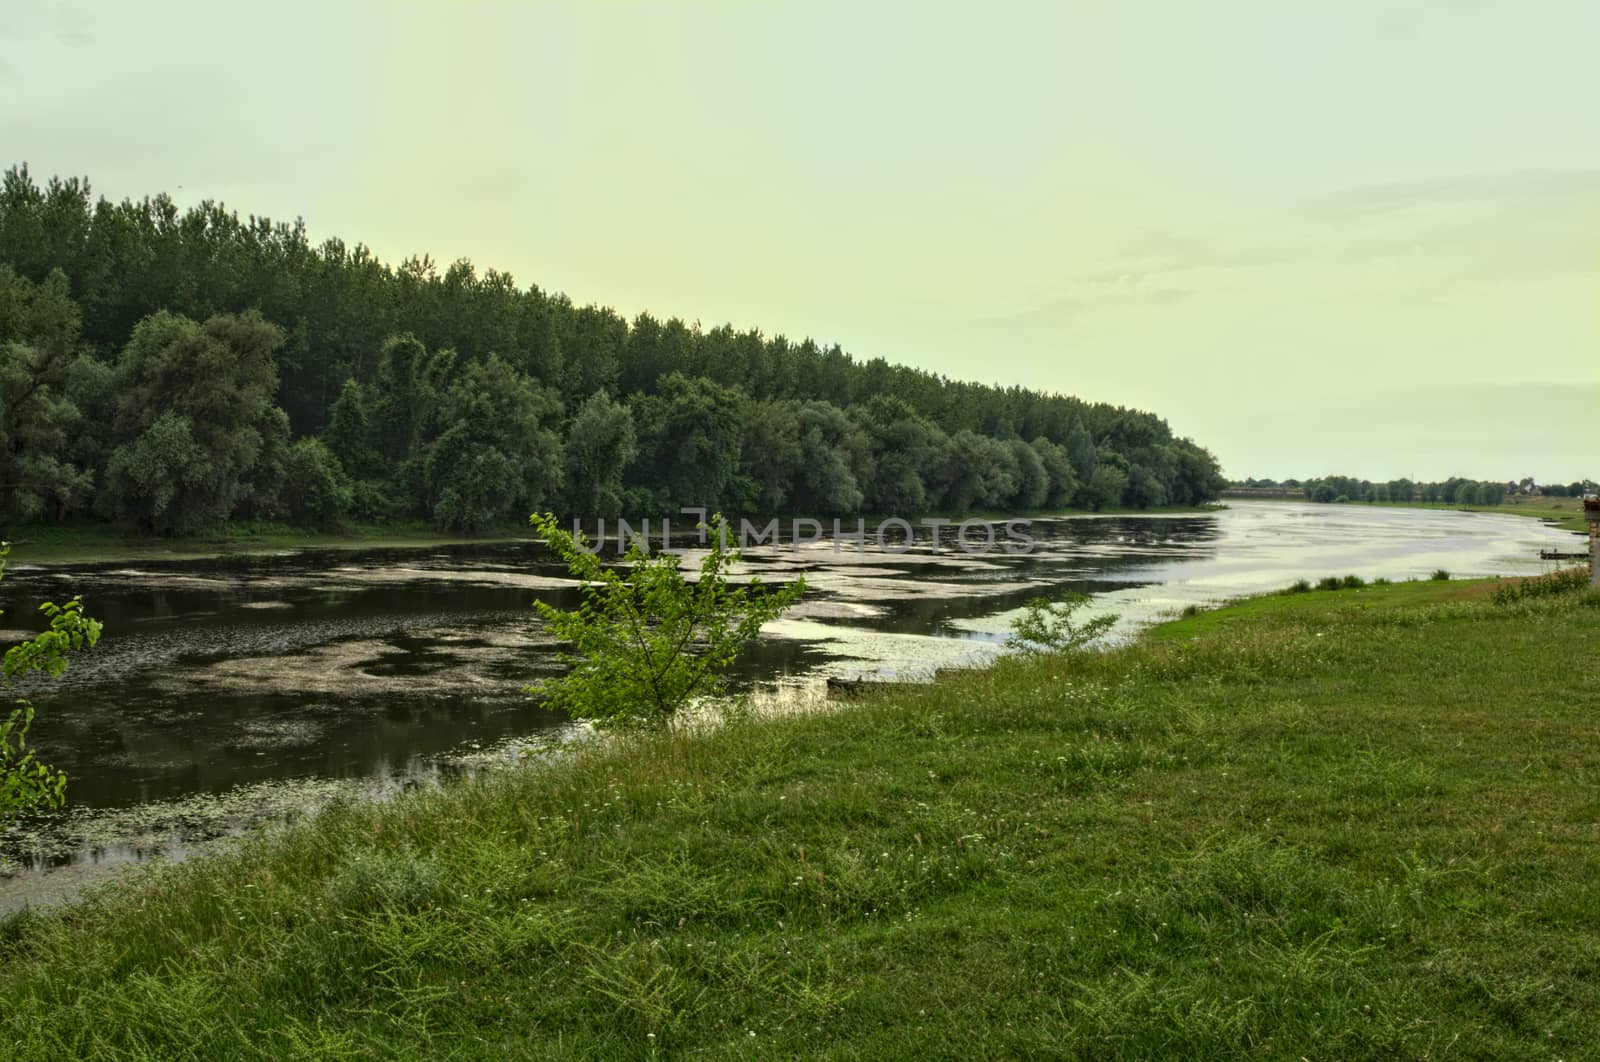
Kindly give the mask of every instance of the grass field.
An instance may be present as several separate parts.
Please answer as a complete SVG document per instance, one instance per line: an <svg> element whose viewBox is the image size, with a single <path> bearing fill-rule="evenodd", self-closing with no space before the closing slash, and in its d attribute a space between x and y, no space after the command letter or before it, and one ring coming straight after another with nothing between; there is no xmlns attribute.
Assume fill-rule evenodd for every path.
<svg viewBox="0 0 1600 1062"><path fill-rule="evenodd" d="M1581 498L1535 497L1509 497L1499 506L1466 505L1450 502L1358 502L1345 504L1500 513L1524 516L1551 521L1557 528L1586 534L1588 526L1583 513L1583 506Z"/></svg>
<svg viewBox="0 0 1600 1062"><path fill-rule="evenodd" d="M991 669L867 695L830 714L735 723L709 733L661 735L588 748L565 760L371 806L347 806L234 854L170 868L57 914L0 924L0 1053L12 1058L649 1057L699 1053L735 1057L1582 1057L1600 1043L1600 691L1595 674L1600 595L1590 590L1497 605L1486 584L1431 582L1267 597L1177 622L1105 656L1005 661Z"/></svg>

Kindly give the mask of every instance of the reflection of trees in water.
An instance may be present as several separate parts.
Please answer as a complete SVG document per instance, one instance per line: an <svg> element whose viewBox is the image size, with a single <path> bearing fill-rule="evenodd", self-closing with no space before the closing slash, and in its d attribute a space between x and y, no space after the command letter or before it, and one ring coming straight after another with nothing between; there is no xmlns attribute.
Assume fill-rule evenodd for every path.
<svg viewBox="0 0 1600 1062"><path fill-rule="evenodd" d="M247 695L209 698L206 711L119 714L103 703L92 713L64 720L51 735L50 748L68 771L73 806L109 807L194 793L221 793L240 785L293 777L333 777L406 776L423 768L422 759L452 751L468 739L485 745L567 725L564 716L539 708L530 697L512 691L491 695L475 692L463 696L396 698L343 697L310 699L295 695Z"/></svg>
<svg viewBox="0 0 1600 1062"><path fill-rule="evenodd" d="M757 683L779 681L792 676L802 675L835 657L818 643L788 639L767 639L746 645L741 651L731 672L737 688L746 688Z"/></svg>

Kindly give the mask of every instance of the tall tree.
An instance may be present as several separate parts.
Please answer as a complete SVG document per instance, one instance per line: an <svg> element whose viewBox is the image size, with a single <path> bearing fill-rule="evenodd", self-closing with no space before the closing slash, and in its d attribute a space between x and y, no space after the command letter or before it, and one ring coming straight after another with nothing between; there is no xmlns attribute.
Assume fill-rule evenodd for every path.
<svg viewBox="0 0 1600 1062"><path fill-rule="evenodd" d="M1086 484L1092 476L1097 462L1097 451L1094 439L1080 417L1074 416L1066 436L1062 441L1078 481Z"/></svg>
<svg viewBox="0 0 1600 1062"><path fill-rule="evenodd" d="M739 433L746 396L704 378L691 378L675 372L661 378L657 394L638 396L633 404L645 457L630 468L630 483L643 503L660 511L686 506L702 506L710 510L721 508L735 484L739 461Z"/></svg>
<svg viewBox="0 0 1600 1062"><path fill-rule="evenodd" d="M847 514L861 511L863 496L858 475L868 476L868 444L865 436L841 409L827 402L812 401L799 404L795 411L800 458L795 474L791 503L796 511L823 514Z"/></svg>
<svg viewBox="0 0 1600 1062"><path fill-rule="evenodd" d="M568 429L565 451L567 503L575 514L596 517L620 514L624 503L624 473L639 451L631 413L626 406L614 401L603 391L596 391L579 407Z"/></svg>
<svg viewBox="0 0 1600 1062"><path fill-rule="evenodd" d="M940 473L948 443L943 434L905 401L892 395L875 395L857 409L857 418L867 435L871 449L871 471L865 486L865 506L878 513L911 514L926 511L939 502Z"/></svg>
<svg viewBox="0 0 1600 1062"><path fill-rule="evenodd" d="M283 339L283 332L254 313L214 316L202 324L165 311L140 322L117 364L118 393L113 426L118 445L108 465L108 500L112 508L154 531L184 531L221 522L232 513L251 472L286 435L287 421L271 401L277 387L273 352ZM259 485L275 496L277 483Z"/></svg>
<svg viewBox="0 0 1600 1062"><path fill-rule="evenodd" d="M498 356L491 356L486 362L470 365L449 391L444 404L444 421L452 425L432 443L426 458L426 479L434 520L442 527L474 531L501 518L548 506L560 490L563 467L561 440L555 428L560 410L559 399L514 370Z"/></svg>
<svg viewBox="0 0 1600 1062"><path fill-rule="evenodd" d="M1032 441L1031 445L1038 457L1047 477L1046 505L1057 508L1070 505L1079 485L1073 465L1065 448L1040 435Z"/></svg>
<svg viewBox="0 0 1600 1062"><path fill-rule="evenodd" d="M80 427L81 415L68 393L72 368L78 357L78 311L70 299L65 275L53 270L41 285L34 285L5 266L0 266L0 522L30 521L46 515L58 517L83 503L93 484L92 472L76 462L72 439Z"/></svg>
<svg viewBox="0 0 1600 1062"><path fill-rule="evenodd" d="M1020 439L1012 439L1008 443L1014 457L1017 473L1018 487L1011 500L1013 504L1027 510L1040 509L1050 496L1051 479L1038 450Z"/></svg>

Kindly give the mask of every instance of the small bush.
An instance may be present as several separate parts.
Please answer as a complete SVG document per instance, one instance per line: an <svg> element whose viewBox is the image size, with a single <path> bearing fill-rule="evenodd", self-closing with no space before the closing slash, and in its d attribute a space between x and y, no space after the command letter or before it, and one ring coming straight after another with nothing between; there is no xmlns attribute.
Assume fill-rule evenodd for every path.
<svg viewBox="0 0 1600 1062"><path fill-rule="evenodd" d="M552 513L534 514L529 521L582 584L583 605L569 612L539 600L533 603L550 632L572 647L561 654L570 671L529 691L547 695L549 705L604 727L664 727L692 697L717 694L727 687L726 673L743 645L755 639L762 625L778 617L805 592L804 578L771 589L757 576L736 590L729 587L728 574L741 557L720 513L701 526L708 546L694 582L684 578L676 553L647 554L637 539L629 545L623 573L602 563L596 551L587 550L584 537L563 530Z"/></svg>
<svg viewBox="0 0 1600 1062"><path fill-rule="evenodd" d="M17 699L11 711L0 715L0 825L24 813L63 806L66 776L60 771L38 760L26 740L35 716L34 706L26 699ZM69 655L93 647L101 636L102 624L83 614L81 598L75 597L64 605L45 602L38 607L48 621L48 629L5 650L0 660L0 691L8 690L14 682L37 672L54 680L67 669ZM0 578L4 573L10 544L0 541Z"/></svg>
<svg viewBox="0 0 1600 1062"><path fill-rule="evenodd" d="M318 439L305 437L290 447L286 461L286 473L279 497L298 526L326 528L334 525L350 511L353 503L353 487L337 457Z"/></svg>
<svg viewBox="0 0 1600 1062"><path fill-rule="evenodd" d="M443 894L444 873L436 862L408 851L363 853L350 859L328 885L327 896L333 906L345 912L355 914L384 910L416 912L434 904Z"/></svg>
<svg viewBox="0 0 1600 1062"><path fill-rule="evenodd" d="M1447 581L1451 578L1451 574L1446 569L1436 569L1429 578L1434 581Z"/></svg>
<svg viewBox="0 0 1600 1062"><path fill-rule="evenodd" d="M1037 597L1025 603L1023 615L1014 622L1006 647L1014 651L1032 654L1053 652L1068 653L1085 650L1116 623L1115 615L1095 616L1077 625L1072 614L1088 604L1088 597L1080 594L1066 594L1054 602L1044 597Z"/></svg>
<svg viewBox="0 0 1600 1062"><path fill-rule="evenodd" d="M1342 588L1349 589L1360 589L1366 585L1364 580L1360 576L1351 574L1344 577L1341 581Z"/></svg>
<svg viewBox="0 0 1600 1062"><path fill-rule="evenodd" d="M1385 577L1377 577L1371 581L1370 585L1375 587L1388 586L1392 585L1392 580Z"/></svg>
<svg viewBox="0 0 1600 1062"><path fill-rule="evenodd" d="M1340 590L1343 584L1341 578L1331 576L1322 578L1316 585L1316 589L1326 591Z"/></svg>
<svg viewBox="0 0 1600 1062"><path fill-rule="evenodd" d="M1287 595L1305 593L1312 591L1312 585L1306 580L1302 578L1291 584L1281 592Z"/></svg>

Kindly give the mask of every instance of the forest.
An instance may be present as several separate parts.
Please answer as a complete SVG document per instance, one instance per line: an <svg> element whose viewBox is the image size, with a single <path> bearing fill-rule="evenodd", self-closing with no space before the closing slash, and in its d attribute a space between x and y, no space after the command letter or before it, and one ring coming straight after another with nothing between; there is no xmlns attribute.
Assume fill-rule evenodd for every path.
<svg viewBox="0 0 1600 1062"><path fill-rule="evenodd" d="M752 514L914 513L1190 505L1215 499L1224 485L1215 457L1154 414L1042 391L965 382L812 342L637 314L633 321L460 260L441 270L426 256L386 264L360 243L310 242L304 225L239 214L211 201L183 210L166 194L117 202L93 195L87 178L37 180L20 164L0 182L0 525L108 521L153 534L190 534L238 520L284 521L307 527L422 519L448 530L478 531L544 508L577 516L658 515L688 504Z"/></svg>
<svg viewBox="0 0 1600 1062"><path fill-rule="evenodd" d="M1517 481L1483 481L1462 477L1451 477L1438 481L1416 481L1406 478L1376 482L1343 475L1333 475L1319 478L1277 480L1251 478L1228 484L1237 488L1278 488L1301 491L1307 500L1326 503L1363 502L1409 503L1414 502L1488 506L1500 505L1508 495L1538 495L1546 497L1583 497L1588 487L1582 481L1565 484L1541 484L1529 476Z"/></svg>

